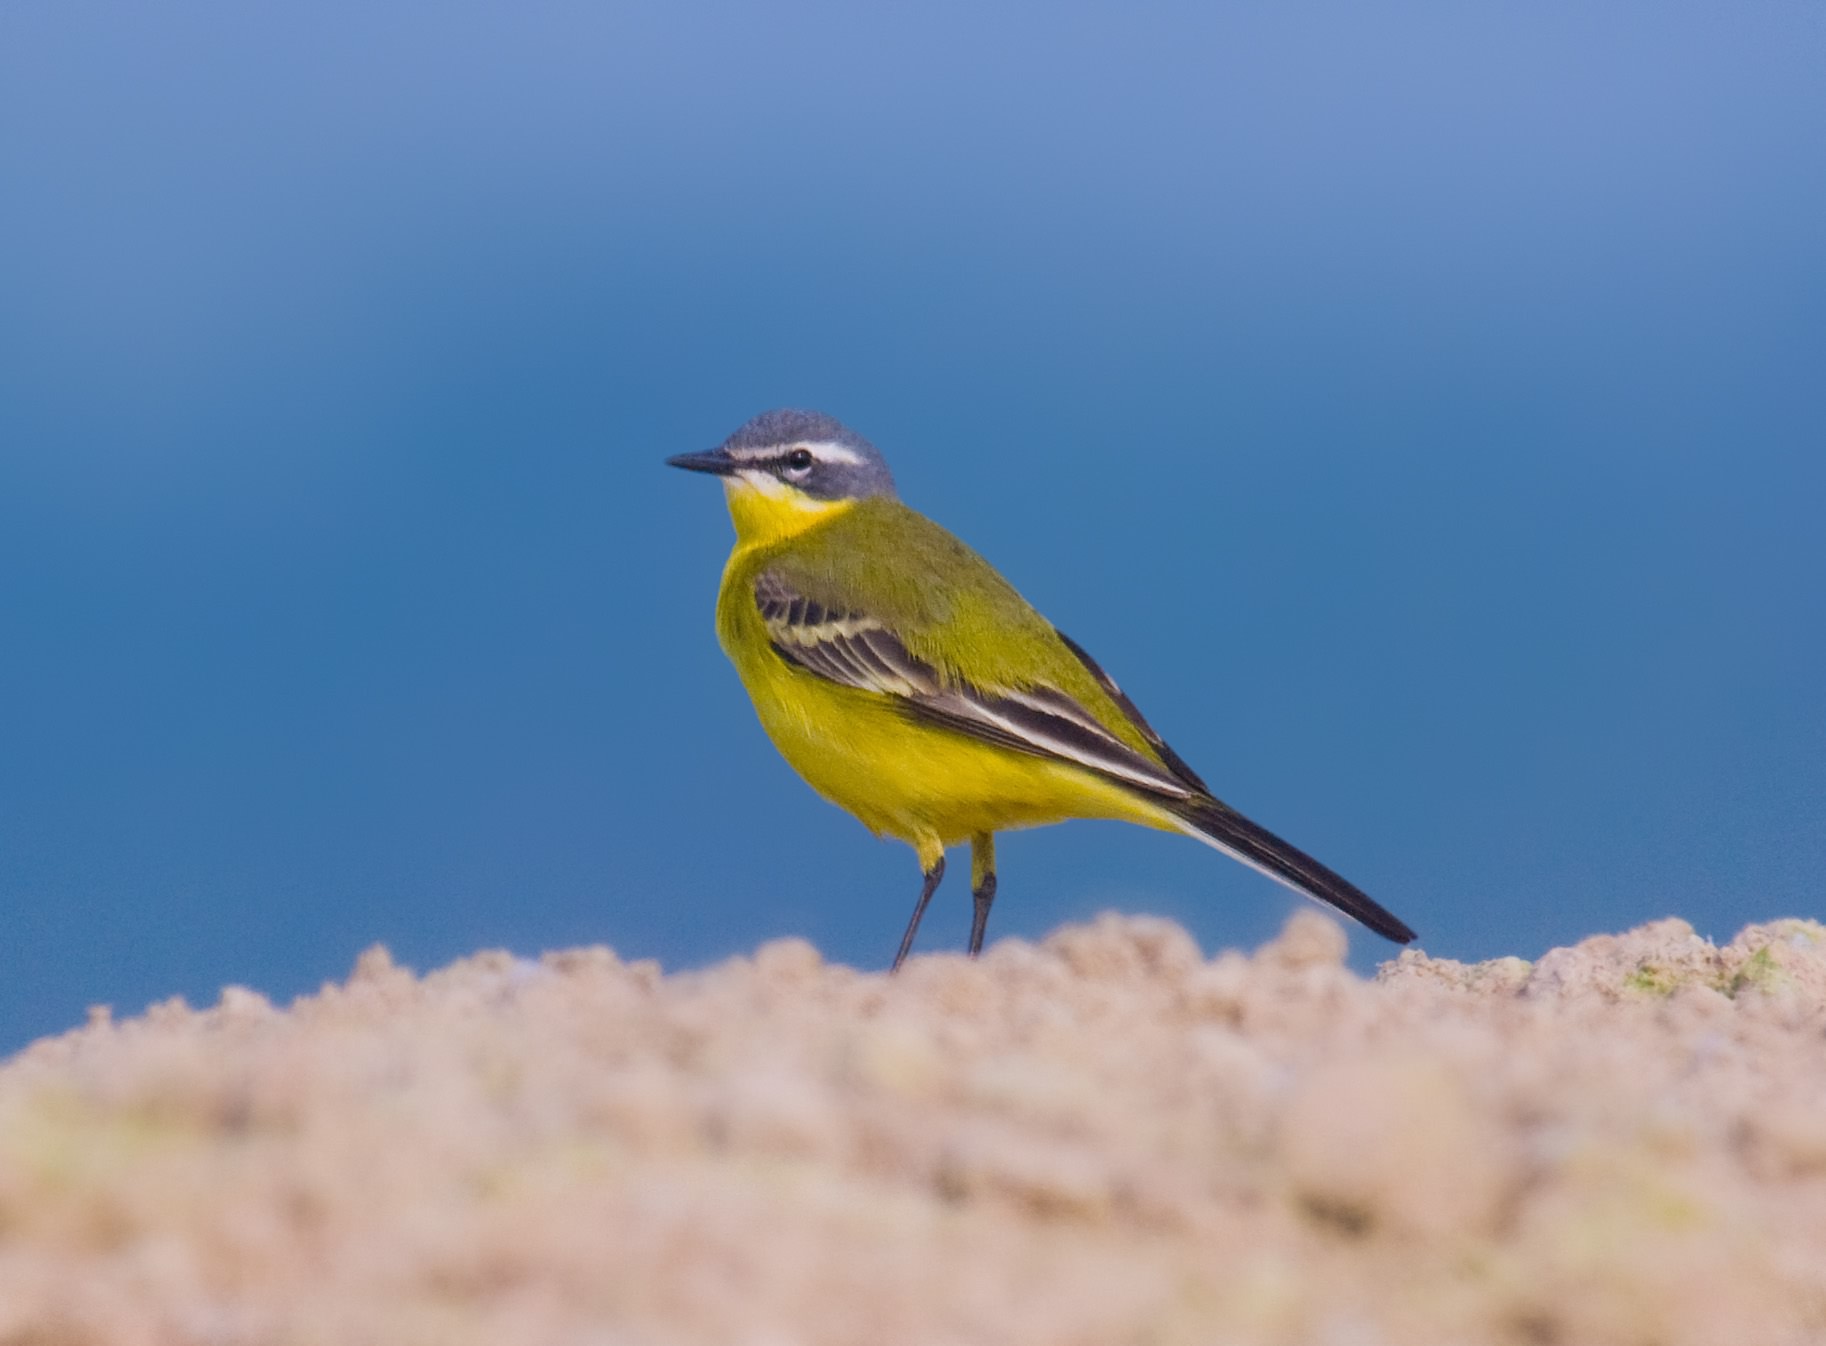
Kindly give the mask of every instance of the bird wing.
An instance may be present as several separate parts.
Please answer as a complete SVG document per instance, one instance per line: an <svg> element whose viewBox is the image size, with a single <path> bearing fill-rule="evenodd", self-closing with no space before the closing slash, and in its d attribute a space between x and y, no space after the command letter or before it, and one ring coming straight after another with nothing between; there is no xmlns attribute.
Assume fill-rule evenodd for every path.
<svg viewBox="0 0 1826 1346"><path fill-rule="evenodd" d="M889 698L908 716L992 744L1081 767L1096 774L1174 800L1205 794L1203 786L1142 720L1130 702L1077 646L1064 642L1162 759L1158 761L1130 746L1069 691L1041 682L1019 687L984 688L940 669L913 654L887 622L852 603L839 607L812 598L779 569L769 567L755 577L754 599L773 648L786 661L839 685Z"/></svg>
<svg viewBox="0 0 1826 1346"><path fill-rule="evenodd" d="M1200 793L1208 794L1209 790L1203 781L1151 726L1134 703L1086 650L1064 633L1054 630L1057 635L1170 769L1185 783Z"/></svg>

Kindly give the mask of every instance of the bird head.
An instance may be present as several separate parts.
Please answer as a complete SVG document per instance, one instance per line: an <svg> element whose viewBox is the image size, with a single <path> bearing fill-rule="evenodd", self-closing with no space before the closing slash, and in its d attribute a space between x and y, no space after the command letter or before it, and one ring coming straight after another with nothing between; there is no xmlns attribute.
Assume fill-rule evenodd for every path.
<svg viewBox="0 0 1826 1346"><path fill-rule="evenodd" d="M866 440L831 417L815 412L776 409L759 415L739 428L715 450L669 457L668 465L722 476L738 537L747 542L790 535L839 510L871 496L896 497L894 481L882 455Z"/></svg>

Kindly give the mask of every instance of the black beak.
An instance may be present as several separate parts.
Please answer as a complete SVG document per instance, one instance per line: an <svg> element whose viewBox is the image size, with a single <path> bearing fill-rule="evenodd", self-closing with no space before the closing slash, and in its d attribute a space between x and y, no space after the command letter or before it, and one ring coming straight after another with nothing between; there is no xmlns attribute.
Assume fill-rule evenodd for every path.
<svg viewBox="0 0 1826 1346"><path fill-rule="evenodd" d="M668 465L692 471L720 475L731 475L737 470L737 464L721 448L712 451L677 455L665 460Z"/></svg>

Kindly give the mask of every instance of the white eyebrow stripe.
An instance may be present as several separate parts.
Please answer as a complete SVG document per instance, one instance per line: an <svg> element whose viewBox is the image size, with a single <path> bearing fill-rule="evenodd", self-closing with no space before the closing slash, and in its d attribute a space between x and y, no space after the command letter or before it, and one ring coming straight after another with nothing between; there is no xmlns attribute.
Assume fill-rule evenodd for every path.
<svg viewBox="0 0 1826 1346"><path fill-rule="evenodd" d="M785 445L744 446L725 450L733 460L744 463L757 461L774 462L795 448L802 447L809 451L821 462L852 466L861 465L865 460L862 455L845 445L834 441L803 441Z"/></svg>
<svg viewBox="0 0 1826 1346"><path fill-rule="evenodd" d="M803 447L807 448L819 461L853 466L862 464L864 459L859 453L845 445L831 441L806 442Z"/></svg>

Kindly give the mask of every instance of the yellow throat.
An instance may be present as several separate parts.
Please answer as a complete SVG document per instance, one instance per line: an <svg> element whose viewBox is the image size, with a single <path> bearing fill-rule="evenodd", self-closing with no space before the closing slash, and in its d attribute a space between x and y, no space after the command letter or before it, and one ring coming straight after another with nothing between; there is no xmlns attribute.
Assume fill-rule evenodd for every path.
<svg viewBox="0 0 1826 1346"><path fill-rule="evenodd" d="M797 490L766 474L743 472L724 478L727 503L737 536L738 549L745 549L783 541L851 507L855 501L846 499L821 500Z"/></svg>

